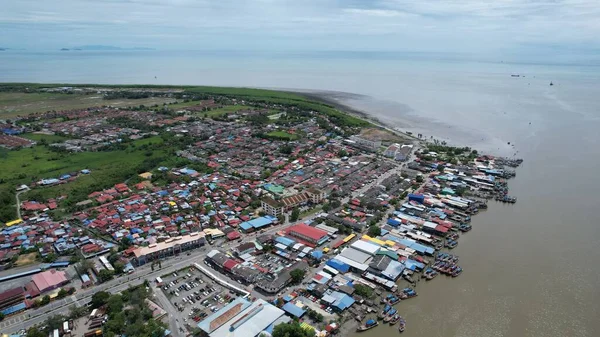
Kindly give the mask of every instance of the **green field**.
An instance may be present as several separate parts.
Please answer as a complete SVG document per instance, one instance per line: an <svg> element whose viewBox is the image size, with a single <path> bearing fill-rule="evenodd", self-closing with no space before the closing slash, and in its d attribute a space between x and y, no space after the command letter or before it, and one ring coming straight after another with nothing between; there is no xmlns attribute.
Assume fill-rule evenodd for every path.
<svg viewBox="0 0 600 337"><path fill-rule="evenodd" d="M59 110L80 109L105 105L110 105L118 107L138 106L143 104L148 106L156 104L162 105L163 103L172 101L174 99L158 97L153 97L142 99L126 99L104 100L100 94L96 95L48 93L0 92L0 118L12 118L25 115L32 113L41 113L52 110Z"/></svg>
<svg viewBox="0 0 600 337"><path fill-rule="evenodd" d="M218 95L258 102L264 102L298 107L304 109L316 111L328 116L333 122L339 126L361 127L371 125L366 121L342 112L325 103L308 99L298 94L282 91L246 88L198 86L128 85L66 84L7 83L0 85L0 117L8 118L32 112L42 112L54 109L80 108L94 106L90 101L99 105L131 106L143 104L147 106L155 104L162 105L166 100L175 101L163 98L104 100L99 96L96 103L88 97L96 95L73 95L40 93L42 94L27 94L15 91L32 90L38 88L59 87L63 86L78 87L113 88L122 89L133 88L140 89L144 88L151 89L183 89L188 94Z"/></svg>
<svg viewBox="0 0 600 337"><path fill-rule="evenodd" d="M296 140L300 137L298 135L289 133L285 131L277 130L279 131L272 131L266 134L266 136L279 139L286 140Z"/></svg>
<svg viewBox="0 0 600 337"><path fill-rule="evenodd" d="M102 189L136 176L142 171L147 171L164 164L170 164L179 158L172 155L172 149L160 136L134 141L124 149L109 151L72 153L56 153L41 145L14 151L4 151L0 157L0 190L14 195L14 188L19 184L29 184L44 178L57 178L66 173L79 171L83 169L90 169L92 174L82 175L74 181L62 185L35 188L21 195L21 200L33 199L42 201L62 195L68 196L73 203L83 200L91 192ZM8 216L4 216L2 220L7 221Z"/></svg>

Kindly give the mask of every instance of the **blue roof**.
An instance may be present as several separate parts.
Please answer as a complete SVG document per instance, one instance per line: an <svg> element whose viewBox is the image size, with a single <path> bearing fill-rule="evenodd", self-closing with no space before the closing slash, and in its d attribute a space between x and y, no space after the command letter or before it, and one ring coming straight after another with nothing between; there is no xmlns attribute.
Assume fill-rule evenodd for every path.
<svg viewBox="0 0 600 337"><path fill-rule="evenodd" d="M351 297L345 294L333 305L337 308L342 311L348 308L352 305L354 304L355 300Z"/></svg>
<svg viewBox="0 0 600 337"><path fill-rule="evenodd" d="M312 257L316 259L321 259L323 256L323 252L320 250L313 250L311 254Z"/></svg>
<svg viewBox="0 0 600 337"><path fill-rule="evenodd" d="M417 261L410 259L408 259L404 261L404 264L406 267L407 268L411 270L422 269L426 266L424 264Z"/></svg>
<svg viewBox="0 0 600 337"><path fill-rule="evenodd" d="M243 229L244 230L248 230L252 228L253 228L251 224L247 222L242 222L244 223L240 223L239 227Z"/></svg>
<svg viewBox="0 0 600 337"><path fill-rule="evenodd" d="M289 247L290 246L296 243L295 242L295 241L289 238L285 237L283 237L279 236L274 239L275 242L280 243L284 245Z"/></svg>
<svg viewBox="0 0 600 337"><path fill-rule="evenodd" d="M26 306L25 302L23 302L7 308L1 311L4 315L9 315L25 309L26 309Z"/></svg>
<svg viewBox="0 0 600 337"><path fill-rule="evenodd" d="M350 266L343 262L336 259L330 259L332 260L328 260L326 264L331 267L341 272L345 273L349 271L350 267Z"/></svg>
<svg viewBox="0 0 600 337"><path fill-rule="evenodd" d="M305 312L306 311L290 302L287 302L282 308L285 312L295 317L297 317L299 318L303 316Z"/></svg>
<svg viewBox="0 0 600 337"><path fill-rule="evenodd" d="M288 294L288 295L283 296L282 298L284 302L288 302L292 300L294 298Z"/></svg>

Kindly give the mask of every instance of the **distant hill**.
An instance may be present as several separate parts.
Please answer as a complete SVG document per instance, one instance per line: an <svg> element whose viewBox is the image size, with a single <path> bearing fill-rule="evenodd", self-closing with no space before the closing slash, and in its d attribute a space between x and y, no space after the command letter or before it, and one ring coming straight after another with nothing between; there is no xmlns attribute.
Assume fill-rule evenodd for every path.
<svg viewBox="0 0 600 337"><path fill-rule="evenodd" d="M79 46L71 48L71 49L75 50L96 51L110 51L129 50L155 50L152 48L142 48L142 47L124 48L115 46L101 45L85 45L83 46Z"/></svg>

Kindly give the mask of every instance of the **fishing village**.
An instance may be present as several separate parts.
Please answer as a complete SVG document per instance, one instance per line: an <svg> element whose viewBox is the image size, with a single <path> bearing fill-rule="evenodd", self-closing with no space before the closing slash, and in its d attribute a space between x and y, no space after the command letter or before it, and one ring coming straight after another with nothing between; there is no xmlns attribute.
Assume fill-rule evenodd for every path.
<svg viewBox="0 0 600 337"><path fill-rule="evenodd" d="M156 313L151 324L170 336L281 336L282 331L298 328L312 336L347 335L389 325L401 333L411 327L403 314L403 303L417 296L418 283L457 278L466 273L453 249L476 226L475 216L495 203L515 204L518 198L509 194L508 181L523 160L489 156L467 147L456 147L384 128L311 101L285 104L280 96L274 104L251 90L241 96L171 89L117 90L69 87L36 89L58 95L102 94L108 97L141 97L165 100L162 106L108 107L58 110L18 117L2 123L10 159L16 161L30 151L39 160L65 161L58 169L32 173L30 163L22 162L23 174L3 176L3 182L11 185L19 203L16 220L6 221L0 229L2 267L0 297L1 329L22 337L30 326L54 336L112 336L123 332L121 313L105 301L93 301L96 292L125 301L144 284L149 308ZM60 275L60 282L31 289L21 286L33 276L34 281L41 275ZM78 316L69 312L72 301L90 304L90 311ZM45 262L26 271L17 262L26 258ZM91 162L106 155L121 161L109 167Z"/></svg>

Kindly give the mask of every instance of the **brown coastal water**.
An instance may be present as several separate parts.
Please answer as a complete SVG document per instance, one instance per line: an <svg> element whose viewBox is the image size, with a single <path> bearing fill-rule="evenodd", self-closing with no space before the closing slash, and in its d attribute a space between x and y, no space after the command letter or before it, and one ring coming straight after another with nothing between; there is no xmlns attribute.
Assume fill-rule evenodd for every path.
<svg viewBox="0 0 600 337"><path fill-rule="evenodd" d="M600 222L598 169L600 165L600 113L597 105L589 104L593 86L585 86L572 82L560 88L546 87L522 91L504 88L496 92L478 92L485 102L487 93L499 101L505 96L500 109L510 111L510 115L488 116L489 123L469 122L469 118L455 117L453 131L437 130L440 134L451 137L456 142L490 149L507 151L505 146L493 149L488 138L499 137L516 143L517 147L509 151L526 160L517 171L517 177L509 182L510 194L518 197L518 203L510 206L491 201L489 209L474 217L472 231L461 236L459 246L451 252L458 255L464 271L457 279L440 276L429 282L422 281L417 285L418 297L400 303L397 308L407 321L405 336L434 337L463 336L467 337L524 336L536 337L557 336L600 336ZM368 111L370 103L375 115L394 126L394 115L381 114L390 104L378 105L370 101L359 103L355 100L349 103ZM381 326L366 332L353 334L370 337L399 334L396 327ZM472 128L489 134L485 141L480 143L469 141L472 134L465 130ZM436 134L436 124L414 123L429 134ZM497 105L490 105L487 111L499 109ZM452 110L454 100L447 99L447 103Z"/></svg>
<svg viewBox="0 0 600 337"><path fill-rule="evenodd" d="M222 54L150 52L113 53L32 53L7 51L0 55L0 81L35 82L193 84L326 90L353 94L332 94L341 102L365 111L392 126L445 139L456 145L467 145L496 154L512 155L516 152L526 162L517 171L517 177L510 181L511 194L519 197L516 205L491 204L489 209L474 218L472 231L461 237L459 245L453 252L461 257L462 275L454 280L439 276L434 281L418 283L419 297L398 304L399 311L407 320L406 337L499 337L600 336L600 202L598 197L600 190L600 67L553 66L411 59L401 55L380 57L373 53L366 55L292 56L276 55L249 57L230 53ZM367 337L399 335L395 328L379 327L360 334ZM511 74L527 75L514 79Z"/></svg>

